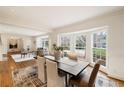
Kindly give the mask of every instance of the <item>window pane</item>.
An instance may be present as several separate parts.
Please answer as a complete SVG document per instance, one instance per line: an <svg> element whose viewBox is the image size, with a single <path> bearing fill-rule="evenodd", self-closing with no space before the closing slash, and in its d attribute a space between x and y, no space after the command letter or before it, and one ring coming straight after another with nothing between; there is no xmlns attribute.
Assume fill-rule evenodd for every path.
<svg viewBox="0 0 124 93"><path fill-rule="evenodd" d="M86 37L82 35L81 36L77 36L76 39L76 44L75 49L84 50L86 46Z"/></svg>
<svg viewBox="0 0 124 93"><path fill-rule="evenodd" d="M78 35L74 37L76 37L75 40L76 38L75 43L75 51L80 57L85 58L86 56L86 36L82 35Z"/></svg>
<svg viewBox="0 0 124 93"><path fill-rule="evenodd" d="M96 32L98 33L94 33L93 36L93 62L95 62L99 59L101 59L105 61L106 61L106 34L107 36L106 32ZM103 64L104 66L107 64Z"/></svg>
<svg viewBox="0 0 124 93"><path fill-rule="evenodd" d="M68 36L61 36L60 38L61 38L60 42L61 46L65 49L63 50L70 50L70 37Z"/></svg>
<svg viewBox="0 0 124 93"><path fill-rule="evenodd" d="M45 47L49 48L48 47L48 41L45 41Z"/></svg>
<svg viewBox="0 0 124 93"><path fill-rule="evenodd" d="M38 48L48 48L49 46L49 41L48 37L38 37L36 41L37 47Z"/></svg>
<svg viewBox="0 0 124 93"><path fill-rule="evenodd" d="M69 33L65 34L61 34L59 35L59 39L60 43L59 41L60 47L61 45L64 49L65 50L69 50L73 52L76 52L77 55L79 55L84 58L86 57L86 36L82 35L80 34L82 33L76 34L78 33L74 34L76 33L67 34Z"/></svg>

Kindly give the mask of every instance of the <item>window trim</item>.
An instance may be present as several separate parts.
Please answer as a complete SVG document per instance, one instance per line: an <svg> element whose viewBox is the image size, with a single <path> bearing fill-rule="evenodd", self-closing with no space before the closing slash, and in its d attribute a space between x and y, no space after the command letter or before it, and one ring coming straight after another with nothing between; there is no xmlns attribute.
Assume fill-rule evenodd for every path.
<svg viewBox="0 0 124 93"><path fill-rule="evenodd" d="M108 32L109 28L110 27L106 26L101 29L94 31L92 31L91 36L91 64L89 65L94 66L95 64L95 62L93 62L93 54L92 50L93 46L93 33L101 32L105 31L103 32L106 32L107 36L106 37L106 66L102 66L101 64L100 70L106 73L107 73L108 63Z"/></svg>
<svg viewBox="0 0 124 93"><path fill-rule="evenodd" d="M66 36L70 37L70 44L71 42L70 46L70 50L68 51L75 51L76 42L76 38L77 36L81 36L81 35L85 36L86 39L87 35L86 37L86 32L72 32L70 33L62 33L57 36L58 40L57 38L57 45L60 46L61 44L61 36Z"/></svg>
<svg viewBox="0 0 124 93"><path fill-rule="evenodd" d="M40 39L42 41L46 41L42 39L46 39L47 38L48 39L48 43L49 44L49 37L50 36L46 35L44 36L40 36L36 38L36 41L37 42L39 42L37 40ZM43 43L43 46L42 44L39 46L44 48L44 43L45 42L40 42ZM36 48L39 48L37 44L37 43L36 44ZM49 46L50 45L48 45L48 50L49 48Z"/></svg>
<svg viewBox="0 0 124 93"><path fill-rule="evenodd" d="M77 52L75 48L76 48L76 37L79 36L83 35L87 39L87 33L86 32L84 33L83 32L77 33L77 32L75 33L75 32L72 32L72 33L67 33L67 34L66 33L63 33L58 35L57 43L59 47L61 45L61 36L69 36L70 35L70 50L65 50L65 51L72 51L72 52L75 52L80 54L81 52L80 51L82 51L81 49L80 51L77 50ZM86 59L86 56L87 56L86 52L88 51L86 50L87 48L86 47L87 47L87 42L86 42L86 46L85 46L84 59ZM87 41L87 40L86 41ZM83 52L82 52L83 53Z"/></svg>

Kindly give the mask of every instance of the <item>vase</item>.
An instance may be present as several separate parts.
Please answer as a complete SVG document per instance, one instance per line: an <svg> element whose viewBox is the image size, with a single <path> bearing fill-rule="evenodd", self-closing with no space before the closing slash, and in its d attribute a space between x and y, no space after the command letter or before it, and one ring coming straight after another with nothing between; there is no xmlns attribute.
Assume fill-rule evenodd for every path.
<svg viewBox="0 0 124 93"><path fill-rule="evenodd" d="M61 56L61 51L54 51L54 54L55 60L60 60Z"/></svg>

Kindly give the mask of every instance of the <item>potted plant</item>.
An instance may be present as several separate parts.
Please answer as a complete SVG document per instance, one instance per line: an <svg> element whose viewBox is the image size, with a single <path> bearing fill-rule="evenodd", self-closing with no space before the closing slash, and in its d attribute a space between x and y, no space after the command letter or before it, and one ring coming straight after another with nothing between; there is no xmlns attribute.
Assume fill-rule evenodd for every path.
<svg viewBox="0 0 124 93"><path fill-rule="evenodd" d="M63 51L63 47L59 46L58 46L55 44L53 44L54 56L56 60L59 60L61 56L61 52Z"/></svg>

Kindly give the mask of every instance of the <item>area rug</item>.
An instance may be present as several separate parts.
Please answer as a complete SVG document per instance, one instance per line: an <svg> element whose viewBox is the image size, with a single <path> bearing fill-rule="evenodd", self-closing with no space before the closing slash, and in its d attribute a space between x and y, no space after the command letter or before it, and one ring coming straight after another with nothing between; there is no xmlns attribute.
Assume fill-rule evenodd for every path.
<svg viewBox="0 0 124 93"><path fill-rule="evenodd" d="M95 88L96 87L118 87L118 86L117 82L115 82L106 78L105 78L98 76L96 80Z"/></svg>
<svg viewBox="0 0 124 93"><path fill-rule="evenodd" d="M25 57L21 57L21 54L13 54L15 55L11 55L15 62L20 62L24 61L33 60L34 59L34 55L30 54L25 55Z"/></svg>
<svg viewBox="0 0 124 93"><path fill-rule="evenodd" d="M14 87L44 87L47 85L43 83L42 82L39 78L38 80L37 66L33 65L35 66L30 66L25 68L17 69L13 70L12 72L13 86Z"/></svg>

